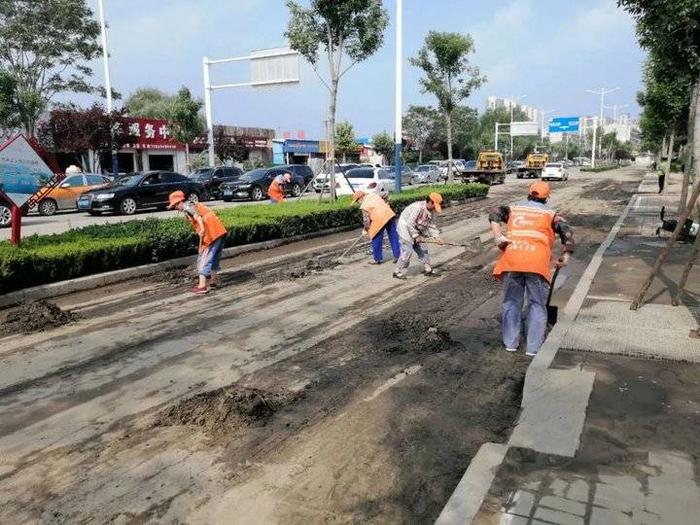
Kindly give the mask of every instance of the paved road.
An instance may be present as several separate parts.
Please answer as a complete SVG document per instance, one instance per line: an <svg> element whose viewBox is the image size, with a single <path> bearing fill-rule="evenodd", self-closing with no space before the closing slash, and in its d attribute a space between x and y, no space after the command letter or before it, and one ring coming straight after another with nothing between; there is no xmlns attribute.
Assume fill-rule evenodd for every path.
<svg viewBox="0 0 700 525"><path fill-rule="evenodd" d="M293 268L307 269L310 255L341 249L315 246L293 263L275 260L278 251L259 253L256 267L242 257L225 261L225 287L205 297L193 297L185 291L192 281L165 275L64 297L57 304L80 313L82 320L60 328L21 336L0 337L0 522L136 522L242 523L261 522L306 523L338 518L342 521L387 521L397 513L395 488L417 481L412 500L423 502L438 484L445 501L473 451L460 449L459 455L444 454L444 439L477 431L479 424L492 425L492 415L460 413L458 426L443 429L441 439L426 437L435 422L423 420L424 414L444 415L444 410L473 410L477 402L454 402L452 393L467 387L473 378L456 363L486 358L475 351L434 363L430 342L445 345L441 315L435 316L429 306L418 315L401 309L414 298L424 309L429 296L440 302L445 294L431 293L431 278L420 276L415 260L407 282L392 280L390 266L368 266L363 246L341 266L301 277L287 273ZM227 428L223 437L202 435L195 425L153 426L154 413L179 400L231 384L264 389L271 400L278 390L308 398L294 419L285 409L269 424L282 427L257 442L257 425ZM488 351L504 355L497 342L497 292L486 287L491 252L469 271L462 248L446 247L433 250L435 262L446 272L440 280L452 288L456 313L476 323L467 344L476 344L490 336ZM470 239L487 231L485 207L524 196L527 180L492 188L492 198L445 212L445 239ZM589 176L556 187L553 205L581 208L587 186L601 182ZM415 461L420 452L431 446L453 470L449 476L430 476L434 463ZM456 378L446 391L450 395L419 410L415 404L433 394L440 377ZM427 347L415 352L405 345L390 346L405 335ZM498 392L513 382L494 378L482 392ZM359 335L349 346L339 346L335 337ZM261 272L260 264L276 265L281 274ZM416 388L401 390L411 382L422 381Z"/></svg>

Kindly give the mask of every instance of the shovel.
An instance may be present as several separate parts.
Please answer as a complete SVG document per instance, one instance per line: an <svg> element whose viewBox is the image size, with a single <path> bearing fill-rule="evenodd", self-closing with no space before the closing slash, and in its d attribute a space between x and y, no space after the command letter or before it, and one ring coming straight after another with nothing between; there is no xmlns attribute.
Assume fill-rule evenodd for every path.
<svg viewBox="0 0 700 525"><path fill-rule="evenodd" d="M459 247L466 249L470 251L475 251L477 252L481 250L481 240L478 236L470 242L466 244L455 243L446 241L440 242L433 239L423 239L423 243L442 245L446 246Z"/></svg>
<svg viewBox="0 0 700 525"><path fill-rule="evenodd" d="M364 237L364 233L362 233L342 255L337 259L335 261L336 264L343 264L343 259L359 242Z"/></svg>
<svg viewBox="0 0 700 525"><path fill-rule="evenodd" d="M553 274L550 286L550 288L546 305L547 309L547 320L548 324L552 326L556 324L558 319L558 307L550 305L551 300L554 289L555 282L560 270L560 266L557 266Z"/></svg>

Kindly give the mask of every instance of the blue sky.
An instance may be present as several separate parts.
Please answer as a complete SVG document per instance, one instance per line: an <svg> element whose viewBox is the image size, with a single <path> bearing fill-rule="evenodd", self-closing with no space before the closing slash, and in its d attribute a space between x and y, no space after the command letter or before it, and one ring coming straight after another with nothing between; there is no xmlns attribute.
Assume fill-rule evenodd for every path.
<svg viewBox="0 0 700 525"><path fill-rule="evenodd" d="M482 111L487 96L528 95L522 102L539 108L557 109L557 115L597 114L599 99L584 90L619 86L621 90L609 96L609 104L630 104L625 111L638 112L634 97L640 88L643 54L636 42L633 22L627 14L617 8L614 0L404 0L404 108L411 104L434 104L432 97L422 94L417 83L421 73L408 64L407 57L415 55L429 29L472 34L477 48L473 58L489 81L465 103ZM248 54L250 50L283 45L288 14L283 0L104 0L108 23L113 87L126 96L139 86L153 86L173 93L183 84L202 97L202 55L214 59ZM281 132L305 130L307 137L320 137L326 113L327 92L307 65L303 63L300 85L262 90L247 88L219 91L214 93L214 119L217 123L274 128ZM350 120L361 137L393 128L394 58L394 0L383 1L393 18L386 33L384 47L367 61L355 67L342 80L337 118ZM248 81L248 68L241 66L218 66L213 71L214 83ZM94 63L95 81L102 81L102 63ZM87 1L97 14L97 0Z"/></svg>

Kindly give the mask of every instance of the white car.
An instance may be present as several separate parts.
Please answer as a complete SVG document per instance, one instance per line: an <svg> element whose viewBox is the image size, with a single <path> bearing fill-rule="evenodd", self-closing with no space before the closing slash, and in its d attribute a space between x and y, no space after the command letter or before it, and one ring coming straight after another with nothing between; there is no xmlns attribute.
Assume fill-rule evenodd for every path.
<svg viewBox="0 0 700 525"><path fill-rule="evenodd" d="M568 180L568 173L564 167L563 163L547 163L544 168L541 175L541 180L555 180L564 181Z"/></svg>
<svg viewBox="0 0 700 525"><path fill-rule="evenodd" d="M389 193L394 187L394 181L389 172L382 168L370 167L361 167L348 170L343 178L342 174L336 178L336 194L341 195L352 195L354 191L361 190L368 192L374 192L385 195Z"/></svg>
<svg viewBox="0 0 700 525"><path fill-rule="evenodd" d="M325 172L321 172L315 177L313 181L312 186L316 193L320 193L323 187L323 191L328 191L330 186L329 182L330 174ZM350 169L360 167L360 164L348 163L346 164L338 164L335 171L336 180L342 179L342 173L344 173Z"/></svg>

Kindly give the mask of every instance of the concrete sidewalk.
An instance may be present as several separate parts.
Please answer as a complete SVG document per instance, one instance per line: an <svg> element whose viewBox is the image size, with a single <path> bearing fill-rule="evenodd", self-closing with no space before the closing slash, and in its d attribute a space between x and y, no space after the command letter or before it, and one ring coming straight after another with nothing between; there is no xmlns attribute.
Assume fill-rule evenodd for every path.
<svg viewBox="0 0 700 525"><path fill-rule="evenodd" d="M639 312L628 308L665 242L655 236L661 205L665 204L669 218L677 207L681 177L673 175L663 196L657 195L656 176L648 173L628 206L590 264L539 355L530 366L524 390L522 414L507 446L483 446L456 492L437 523L517 524L570 523L614 524L619 523L697 523L700 512L700 491L696 474L700 469L700 339L688 337L691 330L697 330L700 299L700 267L693 268L681 306L673 307L670 300L693 246L677 245ZM480 504L485 485L491 487L478 510L468 507ZM470 494L460 498L460 491Z"/></svg>

